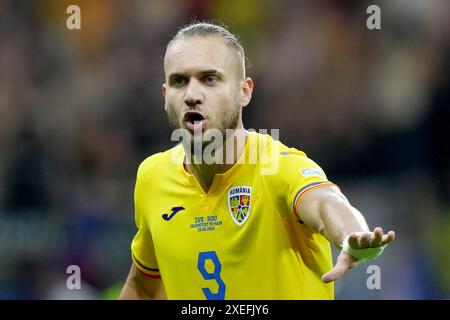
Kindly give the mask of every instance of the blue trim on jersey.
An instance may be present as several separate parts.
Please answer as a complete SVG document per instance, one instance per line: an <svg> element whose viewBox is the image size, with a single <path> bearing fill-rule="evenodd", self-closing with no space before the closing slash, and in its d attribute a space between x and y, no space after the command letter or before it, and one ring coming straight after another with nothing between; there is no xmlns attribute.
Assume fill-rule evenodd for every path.
<svg viewBox="0 0 450 320"><path fill-rule="evenodd" d="M295 206L294 208L297 198L301 192L302 192L306 189L323 183L327 183L325 181L323 182L317 182L311 183L300 189L296 194L294 198L292 206L295 213Z"/></svg>

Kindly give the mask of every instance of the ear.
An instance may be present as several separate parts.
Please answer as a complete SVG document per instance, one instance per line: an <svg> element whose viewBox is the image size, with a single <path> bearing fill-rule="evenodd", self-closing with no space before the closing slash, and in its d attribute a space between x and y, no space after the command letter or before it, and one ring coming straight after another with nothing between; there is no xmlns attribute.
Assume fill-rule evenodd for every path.
<svg viewBox="0 0 450 320"><path fill-rule="evenodd" d="M250 102L252 97L253 87L254 89L254 84L251 78L249 76L242 81L241 88L241 106L243 107L247 106Z"/></svg>
<svg viewBox="0 0 450 320"><path fill-rule="evenodd" d="M166 93L167 88L166 90L166 84L164 84L166 83L162 84L162 92L164 97L166 97L167 91ZM165 102L164 107L167 112L167 105Z"/></svg>

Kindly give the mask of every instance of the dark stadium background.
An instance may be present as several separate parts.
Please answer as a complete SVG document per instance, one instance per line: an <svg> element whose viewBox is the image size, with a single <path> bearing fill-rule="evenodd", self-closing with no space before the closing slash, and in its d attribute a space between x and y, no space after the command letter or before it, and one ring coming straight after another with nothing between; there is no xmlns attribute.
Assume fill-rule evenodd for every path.
<svg viewBox="0 0 450 320"><path fill-rule="evenodd" d="M255 81L254 98L244 112L244 125L255 130L280 128L280 140L304 151L324 168L330 180L338 184L354 205L362 211L371 227L378 225L397 231L397 239L379 259L354 269L336 283L336 299L437 299L450 297L450 236L449 75L450 2L445 0L352 1L186 0L117 0L27 1L0 0L0 299L113 299L126 278L130 265L130 243L135 231L133 216L133 188L137 166L145 158L172 145L161 93L163 78L162 59L165 45L175 30L192 19L219 19L240 35L249 59L248 73ZM68 31L66 8L71 3L81 7L81 30ZM68 290L66 269L70 264L81 267L82 290ZM366 9L372 3L381 7L381 30L368 30ZM366 268L373 263L381 269L381 290L368 290Z"/></svg>

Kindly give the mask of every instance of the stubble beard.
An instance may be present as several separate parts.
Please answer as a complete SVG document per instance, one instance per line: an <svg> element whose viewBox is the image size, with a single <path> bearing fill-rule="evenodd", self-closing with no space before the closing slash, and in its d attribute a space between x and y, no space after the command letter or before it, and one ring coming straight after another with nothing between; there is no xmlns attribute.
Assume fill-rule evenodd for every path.
<svg viewBox="0 0 450 320"><path fill-rule="evenodd" d="M212 123L212 127L202 132L202 136L193 136L187 129L183 127L181 118L171 106L167 106L166 110L169 124L172 131L183 129L190 139L184 139L183 142L191 141L183 147L190 149L192 155L200 153L202 155L206 147L213 143L216 145L215 148L219 148L225 145L227 139L232 138L233 134L230 137L230 133L234 133L238 125L241 116L238 103L232 113L223 112L218 116L219 122L217 123ZM208 134L209 129L214 129L220 131L222 139L221 141L217 141ZM196 146L200 146L202 150L196 150ZM207 121L212 121L209 117ZM227 131L228 129L233 129ZM202 141L195 140L197 139Z"/></svg>

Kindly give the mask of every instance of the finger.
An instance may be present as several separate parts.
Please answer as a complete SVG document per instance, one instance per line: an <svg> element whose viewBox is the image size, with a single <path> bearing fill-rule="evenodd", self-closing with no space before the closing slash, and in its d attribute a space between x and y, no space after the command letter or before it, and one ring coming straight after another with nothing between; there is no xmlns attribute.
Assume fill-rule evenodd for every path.
<svg viewBox="0 0 450 320"><path fill-rule="evenodd" d="M331 270L322 276L322 281L326 283L329 283L334 281L341 277L346 271L348 269L348 265L344 264L346 263L340 262L342 263L337 263Z"/></svg>
<svg viewBox="0 0 450 320"><path fill-rule="evenodd" d="M326 283L328 283L334 281L339 278L350 268L355 264L357 260L347 253L345 252L341 252L341 253L338 257L336 264L331 270L322 276L322 280Z"/></svg>
<svg viewBox="0 0 450 320"><path fill-rule="evenodd" d="M383 237L383 229L380 227L378 227L374 229L374 236L370 244L370 247L375 248L375 247L379 247Z"/></svg>
<svg viewBox="0 0 450 320"><path fill-rule="evenodd" d="M370 233L366 232L368 233L363 233L359 238L358 245L359 243L358 249L362 249L367 248L370 246L371 238L371 233Z"/></svg>
<svg viewBox="0 0 450 320"><path fill-rule="evenodd" d="M376 239L380 241L381 241L383 234L383 229L380 227L376 227L373 232L374 232L375 238Z"/></svg>
<svg viewBox="0 0 450 320"><path fill-rule="evenodd" d="M384 235L382 241L381 240L381 245L385 245L391 243L395 238L395 232L393 231L389 231L387 235Z"/></svg>
<svg viewBox="0 0 450 320"><path fill-rule="evenodd" d="M348 243L350 246L350 247L354 248L358 248L358 235L355 233L351 233L348 239Z"/></svg>

